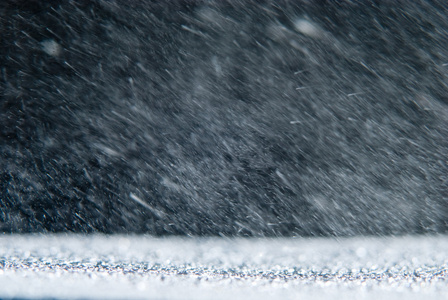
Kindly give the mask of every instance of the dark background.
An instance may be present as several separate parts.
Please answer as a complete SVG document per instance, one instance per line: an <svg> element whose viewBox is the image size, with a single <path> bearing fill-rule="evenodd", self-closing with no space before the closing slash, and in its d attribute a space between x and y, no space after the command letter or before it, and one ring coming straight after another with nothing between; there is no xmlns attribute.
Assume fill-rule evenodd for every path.
<svg viewBox="0 0 448 300"><path fill-rule="evenodd" d="M338 1L252 1L146 1L7 1L0 3L0 232L65 232L146 233L157 235L289 236L397 234L446 232L448 207L448 46L448 11L444 1L364 1L357 3Z"/></svg>

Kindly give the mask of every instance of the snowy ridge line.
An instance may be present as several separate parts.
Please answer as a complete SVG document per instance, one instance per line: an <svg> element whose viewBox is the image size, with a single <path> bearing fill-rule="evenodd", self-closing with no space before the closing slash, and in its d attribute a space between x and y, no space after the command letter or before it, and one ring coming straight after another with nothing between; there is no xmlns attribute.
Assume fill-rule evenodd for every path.
<svg viewBox="0 0 448 300"><path fill-rule="evenodd" d="M151 265L147 263L117 264L112 264L104 262L93 263L43 260L32 259L28 260L13 261L9 258L0 260L1 274L13 271L51 272L60 276L64 273L91 274L95 273L104 276L123 275L150 276L162 281L167 280L171 277L181 276L191 279L210 281L229 280L257 281L262 284L271 284L273 280L277 283L296 283L325 282L331 282L348 285L370 282L370 284L380 284L385 281L387 285L394 283L403 284L412 289L414 285L427 285L440 280L445 281L448 275L448 266L421 267L409 270L405 268L401 269L394 267L387 269L368 269L364 268L347 270L320 270L295 268L267 270L263 269L252 269L241 266L229 268L216 268L212 266L172 265Z"/></svg>
<svg viewBox="0 0 448 300"><path fill-rule="evenodd" d="M2 235L0 242L0 298L47 299L208 299L296 299L301 296L316 299L357 299L361 296L365 299L380 299L417 298L446 299L448 271L448 236L420 236L369 238L363 237L339 239L317 238L311 239L297 238L260 239L190 238L156 238L148 236L58 235Z"/></svg>

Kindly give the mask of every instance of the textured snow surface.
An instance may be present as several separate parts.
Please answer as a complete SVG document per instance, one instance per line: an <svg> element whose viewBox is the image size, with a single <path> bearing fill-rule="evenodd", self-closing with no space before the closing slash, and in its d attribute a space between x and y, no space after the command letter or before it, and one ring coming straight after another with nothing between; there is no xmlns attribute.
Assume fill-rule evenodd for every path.
<svg viewBox="0 0 448 300"><path fill-rule="evenodd" d="M147 236L15 235L5 235L0 238L0 298L98 299L102 298L155 299L299 299L400 299L445 299L448 291L446 280L448 272L448 238L444 236L416 237L330 239L283 238L279 239L174 238L155 238Z"/></svg>

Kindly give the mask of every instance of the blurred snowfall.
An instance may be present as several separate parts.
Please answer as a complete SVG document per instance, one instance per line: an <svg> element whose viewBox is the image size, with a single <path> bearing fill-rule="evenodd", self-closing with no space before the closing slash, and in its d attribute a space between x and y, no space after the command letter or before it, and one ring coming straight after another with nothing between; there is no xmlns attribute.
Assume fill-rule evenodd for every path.
<svg viewBox="0 0 448 300"><path fill-rule="evenodd" d="M154 235L307 236L447 232L448 72L448 12L445 1L169 1L28 1L2 0L0 6L0 121L0 232L142 232Z"/></svg>

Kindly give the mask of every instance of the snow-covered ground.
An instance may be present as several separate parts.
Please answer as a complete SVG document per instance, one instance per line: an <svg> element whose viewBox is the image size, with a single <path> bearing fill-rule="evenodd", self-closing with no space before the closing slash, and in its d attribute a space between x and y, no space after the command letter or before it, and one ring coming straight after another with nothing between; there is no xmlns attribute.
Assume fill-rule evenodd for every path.
<svg viewBox="0 0 448 300"><path fill-rule="evenodd" d="M103 299L143 299L339 299L446 299L448 292L447 282L448 270L448 237L444 236L330 239L326 238L318 239L290 238L270 239L184 238L156 238L147 236L55 235L2 235L0 239L0 298Z"/></svg>

